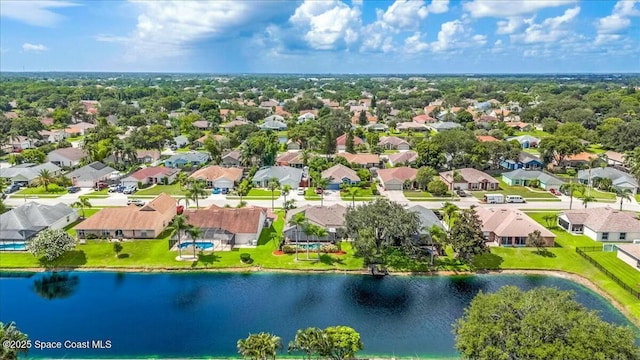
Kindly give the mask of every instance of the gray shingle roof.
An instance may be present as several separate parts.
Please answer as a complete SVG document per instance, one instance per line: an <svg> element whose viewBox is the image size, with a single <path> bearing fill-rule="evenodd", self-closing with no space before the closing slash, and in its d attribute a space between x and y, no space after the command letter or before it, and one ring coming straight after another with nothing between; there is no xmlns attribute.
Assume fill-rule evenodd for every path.
<svg viewBox="0 0 640 360"><path fill-rule="evenodd" d="M102 178L116 170L100 162L94 162L69 173L66 176L71 179L75 178L78 181L96 180Z"/></svg>
<svg viewBox="0 0 640 360"><path fill-rule="evenodd" d="M209 161L209 154L201 152L188 152L186 153L178 153L168 158L165 162L175 162L178 160L182 159L189 163L196 162L203 163Z"/></svg>
<svg viewBox="0 0 640 360"><path fill-rule="evenodd" d="M565 211L559 215L565 215L572 224L582 224L596 232L615 232L640 233L640 220L638 220L635 213L615 210L609 207L603 208L578 209Z"/></svg>
<svg viewBox="0 0 640 360"><path fill-rule="evenodd" d="M505 173L504 172L503 176L513 180L517 179L522 180L538 180L548 185L561 185L565 183L565 182L551 175L538 170L529 170L520 169Z"/></svg>
<svg viewBox="0 0 640 360"><path fill-rule="evenodd" d="M607 178L611 179L614 186L622 185L626 183L636 187L637 189L638 185L636 180L629 174L619 170L612 167L606 167L604 168L598 167L591 169L591 180L598 178ZM589 181L589 170L578 170L578 179L585 181Z"/></svg>
<svg viewBox="0 0 640 360"><path fill-rule="evenodd" d="M61 203L54 205L47 205L35 202L29 202L0 215L0 240L26 240L34 236L40 231L55 223L63 218L73 214L77 211L65 204Z"/></svg>
<svg viewBox="0 0 640 360"><path fill-rule="evenodd" d="M420 220L421 226L423 228L430 228L434 225L440 228L444 228L442 224L433 211L424 207L420 205L415 205L408 208L408 210L417 213Z"/></svg>
<svg viewBox="0 0 640 360"><path fill-rule="evenodd" d="M47 170L52 173L57 172L61 170L61 168L52 163L48 162L43 164L38 165L28 164L21 164L21 166L16 166L0 170L0 177L10 179L16 176L21 175L28 179L29 181L38 177L41 170Z"/></svg>
<svg viewBox="0 0 640 360"><path fill-rule="evenodd" d="M277 178L281 185L288 184L293 186L291 187L297 187L301 180L303 171L300 169L294 168L287 166L272 166L270 167L265 167L258 170L253 177L253 182L261 182L269 179L273 177Z"/></svg>

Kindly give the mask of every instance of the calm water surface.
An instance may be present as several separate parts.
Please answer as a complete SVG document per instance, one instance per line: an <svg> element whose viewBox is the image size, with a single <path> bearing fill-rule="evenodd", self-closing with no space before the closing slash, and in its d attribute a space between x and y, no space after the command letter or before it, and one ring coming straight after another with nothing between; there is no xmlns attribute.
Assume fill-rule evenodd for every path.
<svg viewBox="0 0 640 360"><path fill-rule="evenodd" d="M588 308L599 310L606 321L631 326L629 321L603 298L580 285L567 280L543 276L505 275L488 275L449 277L389 277L382 279L356 275L239 274L200 273L186 274L78 273L43 273L12 277L5 273L0 280L0 322L14 321L32 340L53 341L111 340L112 349L52 350L30 350L29 357L114 357L149 356L172 357L207 356L236 356L236 341L252 332L268 331L281 336L285 345L293 338L297 329L313 326L322 328L334 325L348 325L360 332L365 348L364 353L406 356L456 356L451 324L463 314L463 309L479 291L492 292L506 285L515 285L523 289L541 286L551 286L576 292L578 300Z"/></svg>

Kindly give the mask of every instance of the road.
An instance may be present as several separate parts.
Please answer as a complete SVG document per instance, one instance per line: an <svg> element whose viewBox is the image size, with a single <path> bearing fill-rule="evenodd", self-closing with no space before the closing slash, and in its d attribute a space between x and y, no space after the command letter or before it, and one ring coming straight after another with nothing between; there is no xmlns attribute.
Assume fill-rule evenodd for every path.
<svg viewBox="0 0 640 360"><path fill-rule="evenodd" d="M92 190L83 188L79 193L67 194L57 198L36 198L26 197L16 194L12 194L5 200L5 204L12 206L17 206L30 201L35 201L46 204L55 204L60 203L71 204L77 201L79 196L85 195ZM560 210L569 209L570 201L569 196L561 196L561 201L531 201L520 204L482 204L488 207L500 207L507 206L524 210L537 209ZM408 201L400 191L383 191L382 194L392 200L405 205L421 205L427 208L435 209L443 207L443 202L437 201ZM112 193L106 198L90 198L89 200L94 207L126 206L128 196L120 193ZM223 206L227 205L234 206L238 205L239 199L227 200L225 195L220 194L212 195L198 201L201 208L212 205ZM325 205L341 204L346 206L350 205L351 201L342 200L336 191L327 191L324 200ZM305 205L320 205L320 201L313 201L305 200L303 196L292 193L286 198L294 199L297 207ZM466 197L453 202L461 208L468 208L473 205L481 205L480 201L473 197ZM248 205L266 207L271 207L271 199L267 198L259 200L245 200ZM631 202L623 203L623 209L640 212L640 206L633 198ZM603 207L610 206L614 208L619 208L619 198L617 203L595 202L589 203L588 207ZM573 202L573 209L582 208L582 202L574 197ZM282 207L284 200L282 196L274 201L276 207ZM195 206L194 202L190 202L191 207ZM177 199L182 202L182 198ZM148 200L153 199L149 196Z"/></svg>

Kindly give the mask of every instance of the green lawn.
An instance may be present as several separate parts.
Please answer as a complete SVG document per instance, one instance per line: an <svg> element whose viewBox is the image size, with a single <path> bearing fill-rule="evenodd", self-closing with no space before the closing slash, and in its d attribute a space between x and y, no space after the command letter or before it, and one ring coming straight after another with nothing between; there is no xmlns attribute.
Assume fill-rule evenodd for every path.
<svg viewBox="0 0 640 360"><path fill-rule="evenodd" d="M77 141L85 139L84 138L84 136L80 135L82 136L70 137L66 138L65 140L69 142Z"/></svg>
<svg viewBox="0 0 640 360"><path fill-rule="evenodd" d="M638 203L640 203L640 194L636 194L638 195L635 195L635 198Z"/></svg>
<svg viewBox="0 0 640 360"><path fill-rule="evenodd" d="M154 196L162 193L166 193L170 195L183 195L187 192L180 188L180 185L177 183L169 185L155 185L148 188L137 191L135 195L145 196L146 195L150 195Z"/></svg>
<svg viewBox="0 0 640 360"><path fill-rule="evenodd" d="M267 189L252 189L248 192L247 196L250 197L266 197L270 199L272 195L271 191ZM274 197L277 198L280 196L280 190L275 190L273 193Z"/></svg>
<svg viewBox="0 0 640 360"><path fill-rule="evenodd" d="M59 197L67 193L67 189L59 186L55 184L50 184L46 192L44 186L33 187L29 187L21 190L16 193L15 197L24 196L33 196L50 198L54 198Z"/></svg>
<svg viewBox="0 0 640 360"><path fill-rule="evenodd" d="M307 188L305 191L305 197L304 195L305 200L321 200L321 199L320 195L316 194L313 188Z"/></svg>
<svg viewBox="0 0 640 360"><path fill-rule="evenodd" d="M85 195L80 196L83 198L90 198L88 199L95 198L105 198L109 197L108 189L106 188L99 191L93 191Z"/></svg>
<svg viewBox="0 0 640 360"><path fill-rule="evenodd" d="M605 153L607 151L599 144L591 144L587 147L586 151L590 153L599 154Z"/></svg>
<svg viewBox="0 0 640 360"><path fill-rule="evenodd" d="M616 201L616 197L615 193L609 192L605 192L592 188L590 192L590 195L596 199L596 201L601 202L614 202ZM589 191L585 189L584 193L575 192L574 195L575 198L581 199L585 196L583 195L589 194Z"/></svg>
<svg viewBox="0 0 640 360"><path fill-rule="evenodd" d="M538 138L542 138L552 135L548 133L540 130L538 130L532 129L534 130L526 131L515 131L514 136L530 135Z"/></svg>
<svg viewBox="0 0 640 360"><path fill-rule="evenodd" d="M374 197L370 188L364 189L360 188L358 193L356 197L355 196L355 201L369 201L373 199ZM340 195L342 200L347 201L352 201L351 197L348 193L340 191Z"/></svg>
<svg viewBox="0 0 640 360"><path fill-rule="evenodd" d="M472 191L472 195L477 198L482 200L485 193L489 193L493 194L495 193L507 195L519 195L525 199L534 199L537 201L561 201L559 198L545 190L539 189L535 191L532 191L522 186L510 186L503 182L501 178L497 178L501 184L499 184L500 190L496 191Z"/></svg>
<svg viewBox="0 0 640 360"><path fill-rule="evenodd" d="M640 272L618 258L616 252L588 252L587 255L594 259L601 265L618 277L623 282L635 290L640 291Z"/></svg>

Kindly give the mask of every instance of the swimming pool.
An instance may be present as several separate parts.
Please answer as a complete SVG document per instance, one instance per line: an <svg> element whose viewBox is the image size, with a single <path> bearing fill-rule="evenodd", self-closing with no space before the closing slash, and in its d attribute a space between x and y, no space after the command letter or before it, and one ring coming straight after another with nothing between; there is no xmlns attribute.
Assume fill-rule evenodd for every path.
<svg viewBox="0 0 640 360"><path fill-rule="evenodd" d="M211 249L215 246L210 242L195 242L196 249L197 248L202 250L206 250ZM180 248L183 249L189 247L193 245L193 242L185 242L180 244Z"/></svg>
<svg viewBox="0 0 640 360"><path fill-rule="evenodd" d="M10 243L6 244L0 244L0 251L23 251L27 250L26 243Z"/></svg>
<svg viewBox="0 0 640 360"><path fill-rule="evenodd" d="M321 244L317 243L305 244L307 243L301 243L297 246L301 249L307 250L305 249L314 250L318 250L321 248Z"/></svg>

